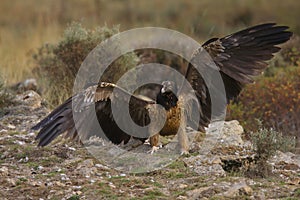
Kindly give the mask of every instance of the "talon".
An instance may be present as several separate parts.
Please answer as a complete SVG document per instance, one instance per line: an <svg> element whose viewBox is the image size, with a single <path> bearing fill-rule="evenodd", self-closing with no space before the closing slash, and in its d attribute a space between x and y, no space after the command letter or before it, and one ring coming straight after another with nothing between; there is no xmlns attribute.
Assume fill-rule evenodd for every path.
<svg viewBox="0 0 300 200"><path fill-rule="evenodd" d="M160 148L156 146L152 146L152 148L149 152L148 150L148 153L153 154L155 152Z"/></svg>
<svg viewBox="0 0 300 200"><path fill-rule="evenodd" d="M181 150L180 153L180 155L189 155L189 151L185 150Z"/></svg>

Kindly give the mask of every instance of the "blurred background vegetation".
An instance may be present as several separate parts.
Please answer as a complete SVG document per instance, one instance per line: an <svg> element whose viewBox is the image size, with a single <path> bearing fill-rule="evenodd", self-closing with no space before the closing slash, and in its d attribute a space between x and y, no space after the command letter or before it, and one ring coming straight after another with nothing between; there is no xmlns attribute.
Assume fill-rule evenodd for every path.
<svg viewBox="0 0 300 200"><path fill-rule="evenodd" d="M284 24L290 26L292 31L296 33L300 33L300 14L299 10L300 6L300 2L295 0L274 0L271 2L267 0L218 0L214 1L206 0L191 0L187 1L181 0L164 0L166 1L154 0L150 1L142 0L137 1L133 0L124 1L120 0L91 0L87 1L83 0L25 0L1 0L0 5L0 71L8 83L14 83L26 77L30 77L32 65L29 64L32 51L46 43L52 43L56 42L61 38L65 28L71 21L80 21L85 27L90 28L106 25L109 27L120 24L120 31L126 30L131 28L149 26L157 26L169 28L185 33L199 41L203 41L213 36L220 36L226 34L243 27L269 21L275 21L280 24Z"/></svg>
<svg viewBox="0 0 300 200"><path fill-rule="evenodd" d="M150 1L142 0L130 0L126 1L118 0L29 0L1 0L0 5L0 74L7 86L33 76L38 78L39 86L44 90L43 94L51 107L59 104L71 94L71 89L76 71L87 54L92 49L101 41L115 33L137 27L155 26L173 29L189 35L198 41L203 42L212 37L223 36L250 25L266 22L276 22L280 24L289 26L295 35L292 41L283 46L283 50L270 63L270 67L263 76L257 79L257 84L248 86L238 100L230 105L227 119L236 119L240 121L248 133L257 129L257 122L261 121L264 126L276 129L290 135L296 136L300 134L300 72L299 68L300 60L300 40L298 36L300 32L300 1L294 0L238 0L188 0L154 0ZM180 59L167 56L157 52L135 52L139 55L132 54L126 55L114 64L118 67L123 66L124 70L138 64L137 55L143 60L158 61L162 63L174 63L178 65L186 65ZM57 87L66 89L58 92Z"/></svg>

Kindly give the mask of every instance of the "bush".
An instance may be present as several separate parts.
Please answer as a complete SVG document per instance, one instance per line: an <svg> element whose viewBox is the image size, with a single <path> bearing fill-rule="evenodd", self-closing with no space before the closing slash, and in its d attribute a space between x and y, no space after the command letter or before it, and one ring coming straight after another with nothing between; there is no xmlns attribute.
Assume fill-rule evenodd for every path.
<svg viewBox="0 0 300 200"><path fill-rule="evenodd" d="M288 138L281 133L276 131L273 129L263 128L262 128L261 124L260 127L258 131L252 133L251 136L251 140L253 144L256 155L255 158L255 165L250 168L246 174L250 176L254 176L265 177L269 176L271 173L271 166L268 164L267 160L271 158L271 157L275 155L277 150L286 151L287 151L291 150L294 146L294 144L292 138Z"/></svg>
<svg viewBox="0 0 300 200"><path fill-rule="evenodd" d="M93 30L86 29L79 23L73 22L67 27L61 40L56 44L44 44L33 56L36 65L33 71L37 79L39 84L42 88L43 94L48 103L53 107L61 103L70 96L72 95L72 91L73 85L77 72L85 58L96 46L106 39L118 33L118 27L114 27L110 29L106 27L99 27ZM116 82L121 76L125 72L129 69L135 66L138 60L134 53L129 53L122 56L112 63L109 69L103 76L102 81Z"/></svg>
<svg viewBox="0 0 300 200"><path fill-rule="evenodd" d="M291 137L284 136L282 133L275 130L271 128L267 128L261 127L263 125L260 125L260 127L258 131L252 133L251 136L251 140L253 144L257 157L260 159L268 160L270 157L274 156L277 150L279 150L283 152L287 152L294 148L294 143Z"/></svg>
<svg viewBox="0 0 300 200"><path fill-rule="evenodd" d="M300 37L295 35L289 41L282 46L282 50L280 53L282 56L284 61L288 63L289 65L296 66L300 66Z"/></svg>
<svg viewBox="0 0 300 200"><path fill-rule="evenodd" d="M296 67L292 67L279 70L273 77L263 77L257 80L256 84L249 85L244 89L236 102L229 105L228 110L228 119L235 119L239 120L247 132L255 131L259 125L257 119L261 120L264 126L283 132L283 133L295 136L300 139L299 133L300 133L300 80L300 68Z"/></svg>
<svg viewBox="0 0 300 200"><path fill-rule="evenodd" d="M11 100L11 96L7 91L4 85L4 81L2 77L0 77L0 115L4 108L11 104L12 98Z"/></svg>

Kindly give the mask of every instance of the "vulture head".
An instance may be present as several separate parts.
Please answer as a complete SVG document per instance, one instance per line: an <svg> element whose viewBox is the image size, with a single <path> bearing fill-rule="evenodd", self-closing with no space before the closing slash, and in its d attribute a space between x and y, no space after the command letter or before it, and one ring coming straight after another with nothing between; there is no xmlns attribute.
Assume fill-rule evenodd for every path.
<svg viewBox="0 0 300 200"><path fill-rule="evenodd" d="M166 81L162 82L162 87L160 91L157 96L157 103L161 105L167 110L168 110L171 108L176 106L177 104L178 99L176 95L177 91L177 88L175 82L171 81Z"/></svg>

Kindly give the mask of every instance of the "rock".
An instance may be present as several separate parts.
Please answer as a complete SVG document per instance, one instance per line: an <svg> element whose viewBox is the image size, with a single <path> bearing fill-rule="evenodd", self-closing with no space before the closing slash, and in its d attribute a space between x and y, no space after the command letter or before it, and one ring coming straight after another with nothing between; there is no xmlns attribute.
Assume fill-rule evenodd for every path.
<svg viewBox="0 0 300 200"><path fill-rule="evenodd" d="M7 178L6 181L7 182L9 186L14 187L16 186L16 181L15 180L11 178Z"/></svg>
<svg viewBox="0 0 300 200"><path fill-rule="evenodd" d="M89 167L94 167L94 161L91 159L86 159L88 160L84 160L80 165L80 166Z"/></svg>
<svg viewBox="0 0 300 200"><path fill-rule="evenodd" d="M251 187L247 185L245 181L241 181L241 182L236 183L225 192L219 195L224 196L230 198L234 197L248 195L246 196L251 196L253 192L252 188Z"/></svg>
<svg viewBox="0 0 300 200"><path fill-rule="evenodd" d="M300 178L298 177L294 178L293 179L288 181L287 183L291 185L300 185Z"/></svg>
<svg viewBox="0 0 300 200"><path fill-rule="evenodd" d="M189 185L183 184L179 184L178 187L179 189L183 189L187 187Z"/></svg>
<svg viewBox="0 0 300 200"><path fill-rule="evenodd" d="M87 178L89 178L89 177L97 172L97 168L94 165L94 161L92 159L88 159L86 160L85 160L77 166L77 169L80 174Z"/></svg>
<svg viewBox="0 0 300 200"><path fill-rule="evenodd" d="M109 182L108 184L112 189L113 187L113 189L117 187L111 182Z"/></svg>
<svg viewBox="0 0 300 200"><path fill-rule="evenodd" d="M43 185L41 181L33 181L33 180L28 183L31 185L37 187L39 187Z"/></svg>
<svg viewBox="0 0 300 200"><path fill-rule="evenodd" d="M195 189L187 192L188 199L196 199L203 198L202 192L203 193L211 189L211 187L202 187Z"/></svg>
<svg viewBox="0 0 300 200"><path fill-rule="evenodd" d="M203 141L198 144L200 148L198 151L200 155L193 157L188 158L185 160L188 165L190 165L192 170L201 175L225 176L226 174L224 170L231 171L231 163L238 163L232 166L234 169L238 169L251 162L253 162L254 154L252 145L248 142L244 142L242 139L243 130L242 126L240 126L238 121L234 120L233 121L221 122L214 122L210 125L208 129L205 137ZM229 167L227 165L229 162Z"/></svg>
<svg viewBox="0 0 300 200"><path fill-rule="evenodd" d="M288 152L284 153L280 151L277 151L276 155L268 161L276 168L279 169L293 170L297 170L300 169L300 157L295 154Z"/></svg>
<svg viewBox="0 0 300 200"><path fill-rule="evenodd" d="M193 171L200 175L215 176L225 176L226 174L221 165L222 162L221 161L219 157L220 156L210 155L200 155L192 157L186 158L185 157L184 161Z"/></svg>
<svg viewBox="0 0 300 200"><path fill-rule="evenodd" d="M253 198L256 200L265 200L266 198L264 191L259 191L258 194Z"/></svg>
<svg viewBox="0 0 300 200"><path fill-rule="evenodd" d="M9 172L8 173L8 168L5 166L4 166L0 168L0 175L1 177L8 176Z"/></svg>
<svg viewBox="0 0 300 200"><path fill-rule="evenodd" d="M99 163L95 164L95 168L96 167L100 169L106 170L110 169L110 168L106 166Z"/></svg>
<svg viewBox="0 0 300 200"><path fill-rule="evenodd" d="M16 129L16 126L12 125L13 124L8 124L7 127L8 128L13 130Z"/></svg>
<svg viewBox="0 0 300 200"><path fill-rule="evenodd" d="M186 200L187 198L187 197L179 195L176 199L181 200Z"/></svg>
<svg viewBox="0 0 300 200"><path fill-rule="evenodd" d="M28 79L24 80L26 81L20 82L12 86L11 88L19 92L22 92L30 90L37 91L37 83L36 79L32 78Z"/></svg>
<svg viewBox="0 0 300 200"><path fill-rule="evenodd" d="M273 168L273 173L281 174L279 175L286 178L287 178L291 181L294 180L295 176L298 172L299 175L300 171L300 157L297 155L290 152L282 153L284 152L277 151L275 156L274 156L270 159L267 161L270 163Z"/></svg>
<svg viewBox="0 0 300 200"><path fill-rule="evenodd" d="M32 110L33 109L41 107L42 99L40 95L34 91L30 90L28 90L21 94L17 95L16 94L15 100L23 105L30 106Z"/></svg>
<svg viewBox="0 0 300 200"><path fill-rule="evenodd" d="M224 145L235 146L243 145L244 143L241 137L244 131L242 126L241 126L237 120L231 120L233 121L218 122L214 122L211 124L210 125L207 131L207 137L212 136L218 140L214 141L220 143Z"/></svg>
<svg viewBox="0 0 300 200"><path fill-rule="evenodd" d="M54 184L60 187L64 187L65 185L66 184L59 181L55 181Z"/></svg>

